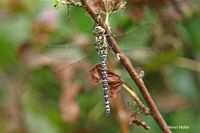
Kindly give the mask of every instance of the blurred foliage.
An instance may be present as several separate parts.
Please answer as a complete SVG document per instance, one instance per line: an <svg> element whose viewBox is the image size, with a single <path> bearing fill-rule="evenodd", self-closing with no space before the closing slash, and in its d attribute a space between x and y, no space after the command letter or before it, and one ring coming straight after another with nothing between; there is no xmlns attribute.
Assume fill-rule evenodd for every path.
<svg viewBox="0 0 200 133"><path fill-rule="evenodd" d="M111 117L106 118L104 114L104 108L103 93L100 85L95 85L90 82L90 76L89 71L99 60L95 55L93 46L94 38L92 31L95 23L83 9L75 7L70 7L70 14L67 16L67 7L59 4L59 9L54 9L52 5L52 1L44 0L0 0L0 66L0 133L52 133L81 132L86 133L95 132L99 133L124 132L122 125L124 124L119 118L115 99L112 99L113 104ZM171 129L176 133L199 133L198 129L200 121L200 108L199 104L200 96L200 34L200 0L191 1L183 0L174 5L163 1L156 4L156 0L139 2L136 0L128 0L126 8L119 12L110 16L110 24L115 35L122 49L132 62L138 71L144 70L145 74L144 81L149 89L168 125L173 126L181 125L189 126L189 129ZM109 65L128 83L133 87L136 93L141 99L145 103L138 89L124 69L119 65L115 56L110 52ZM128 128L129 132L152 133L157 133L161 132L157 124L151 116L142 116L142 118L152 129L146 130L140 126L132 125ZM54 58L51 52L43 53L43 49L50 45L53 45L69 52L71 47L75 48L76 52L67 55L71 57L66 57L59 51L53 48L53 52L57 55L61 54L63 58L61 60ZM68 65L77 61L79 59L79 63ZM83 56L76 60L77 55ZM67 65L62 71L57 71Z"/></svg>

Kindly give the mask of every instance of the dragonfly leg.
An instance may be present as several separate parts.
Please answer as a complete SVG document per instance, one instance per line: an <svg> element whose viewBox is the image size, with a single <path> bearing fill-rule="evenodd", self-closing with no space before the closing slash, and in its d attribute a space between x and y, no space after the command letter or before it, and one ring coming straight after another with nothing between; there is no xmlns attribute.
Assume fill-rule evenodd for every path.
<svg viewBox="0 0 200 133"><path fill-rule="evenodd" d="M120 59L120 54L118 53L117 52L116 56L119 61Z"/></svg>

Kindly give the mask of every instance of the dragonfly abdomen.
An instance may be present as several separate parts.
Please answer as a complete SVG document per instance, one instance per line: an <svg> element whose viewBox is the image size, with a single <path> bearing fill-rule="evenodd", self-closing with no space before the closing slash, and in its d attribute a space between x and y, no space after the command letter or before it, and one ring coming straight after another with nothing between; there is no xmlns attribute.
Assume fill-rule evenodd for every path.
<svg viewBox="0 0 200 133"><path fill-rule="evenodd" d="M110 107L109 97L108 93L109 95L108 90L108 86L107 75L107 71L106 62L104 61L103 60L101 64L102 66L102 80L104 93L105 105L106 111L106 115L109 116L110 114L110 109L111 111Z"/></svg>
<svg viewBox="0 0 200 133"><path fill-rule="evenodd" d="M95 45L96 49L101 60L102 70L102 79L104 94L105 103L106 115L109 116L110 114L111 109L110 108L109 96L108 89L107 71L106 60L107 60L108 48L107 49L108 45L106 38L105 31L101 26L96 26L94 30L94 35L96 36L96 40Z"/></svg>

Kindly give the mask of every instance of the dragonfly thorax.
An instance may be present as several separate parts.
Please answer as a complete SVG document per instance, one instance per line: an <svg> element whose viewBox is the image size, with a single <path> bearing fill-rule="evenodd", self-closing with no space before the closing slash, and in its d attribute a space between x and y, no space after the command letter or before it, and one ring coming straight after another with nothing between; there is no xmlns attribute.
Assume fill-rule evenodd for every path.
<svg viewBox="0 0 200 133"><path fill-rule="evenodd" d="M95 41L95 47L99 56L100 56L101 60L105 60L103 59L107 57L107 48L108 46L105 34L98 34L97 36L96 34Z"/></svg>

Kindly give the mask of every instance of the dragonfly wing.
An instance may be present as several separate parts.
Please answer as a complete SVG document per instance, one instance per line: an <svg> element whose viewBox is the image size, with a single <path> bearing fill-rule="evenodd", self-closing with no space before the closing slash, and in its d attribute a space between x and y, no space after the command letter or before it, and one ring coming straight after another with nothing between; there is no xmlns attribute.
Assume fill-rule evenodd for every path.
<svg viewBox="0 0 200 133"><path fill-rule="evenodd" d="M63 62L70 62L71 60L75 60L83 58L85 56L83 52L80 51L82 50L77 49L79 48L69 46L65 45L67 46L57 45L49 45L44 48L42 48L41 54L50 58L54 58L56 60L54 61Z"/></svg>
<svg viewBox="0 0 200 133"><path fill-rule="evenodd" d="M148 70L146 69L150 70L150 71L159 69L175 59L180 53L178 50L174 49L159 49L143 47L139 48L140 47L136 48L130 49L125 49L124 52L130 60L137 64L141 66L145 69Z"/></svg>
<svg viewBox="0 0 200 133"><path fill-rule="evenodd" d="M134 28L130 28L130 30L121 36L119 37L117 37L118 42L123 52L128 56L130 60L134 61L134 63L141 65L144 67L156 67L152 65L157 61L159 56L160 56L160 52L158 50L151 48L148 47L149 37L150 37L149 34L151 34L151 31L154 25L152 24L145 24Z"/></svg>
<svg viewBox="0 0 200 133"><path fill-rule="evenodd" d="M131 60L142 63L142 64L145 63L151 62L153 60L158 56L159 56L159 51L155 49L151 48L143 47L135 47L137 48L123 49L122 50Z"/></svg>
<svg viewBox="0 0 200 133"><path fill-rule="evenodd" d="M69 44L65 45L48 45L42 48L41 47L40 54L52 60L52 63L56 64L60 63L65 64L65 68L64 66L63 69L76 64L77 65L82 61L84 61L84 59L89 58L93 55L94 55L94 52L88 53L83 52L80 48L74 45L70 45Z"/></svg>
<svg viewBox="0 0 200 133"><path fill-rule="evenodd" d="M135 28L131 28L124 34L118 37L117 36L117 40L119 43L121 48L131 48L141 46L146 46L146 44L150 36L149 37L150 32L153 27L153 24L144 24L146 25L142 25Z"/></svg>

